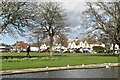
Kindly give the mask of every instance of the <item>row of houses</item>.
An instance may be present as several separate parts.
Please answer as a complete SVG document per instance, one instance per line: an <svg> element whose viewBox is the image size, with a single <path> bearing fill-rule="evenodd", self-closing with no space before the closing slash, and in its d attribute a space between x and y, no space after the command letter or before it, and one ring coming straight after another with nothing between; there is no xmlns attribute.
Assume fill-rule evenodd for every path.
<svg viewBox="0 0 120 80"><path fill-rule="evenodd" d="M89 49L91 52L93 50L93 46L100 46L105 48L105 44L104 44L100 42L96 42L92 43L86 40L85 42L85 40L83 41L78 39L74 39L76 40L70 41L69 42L67 46L63 46L60 44L54 44L54 46L52 48L53 51L63 49L61 50L66 50L70 49L68 50L76 49L80 49L81 51L85 49ZM26 49L29 44L22 41L16 41L16 43L10 46L11 45L2 44L4 43L0 44L0 52L7 51L11 51L9 50L14 51L18 51L18 52L22 51L26 51ZM31 51L39 51L39 49L42 51L46 50L49 46L48 47L45 43L41 45L40 48L36 47L32 47L31 45ZM118 51L119 47L116 43L115 47ZM113 47L113 43L110 48L112 51Z"/></svg>

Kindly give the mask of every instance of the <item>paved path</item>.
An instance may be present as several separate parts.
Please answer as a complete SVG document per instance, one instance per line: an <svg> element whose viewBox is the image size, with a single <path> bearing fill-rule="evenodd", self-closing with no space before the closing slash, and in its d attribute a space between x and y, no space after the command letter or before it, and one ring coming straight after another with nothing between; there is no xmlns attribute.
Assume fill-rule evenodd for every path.
<svg viewBox="0 0 120 80"><path fill-rule="evenodd" d="M86 65L82 64L84 65L73 66L69 66L69 65L62 67L52 67L48 68L50 67L42 68L37 68L27 69L13 70L4 70L0 71L0 74L4 74L2 75L7 74L12 74L25 73L39 72L49 71L60 70L73 69L85 69L98 68L107 67L105 68L114 67L120 67L120 63L105 63L103 64L92 64Z"/></svg>

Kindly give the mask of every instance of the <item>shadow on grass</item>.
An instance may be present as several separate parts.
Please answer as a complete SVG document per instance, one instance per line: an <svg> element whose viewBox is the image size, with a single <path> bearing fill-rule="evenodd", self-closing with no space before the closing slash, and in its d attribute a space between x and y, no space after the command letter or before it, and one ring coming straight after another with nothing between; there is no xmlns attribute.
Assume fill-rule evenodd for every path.
<svg viewBox="0 0 120 80"><path fill-rule="evenodd" d="M10 59L17 58L31 58L35 57L40 58L42 56L28 56L30 57L26 56L4 56L0 57L0 58L5 59L7 59L12 58Z"/></svg>
<svg viewBox="0 0 120 80"><path fill-rule="evenodd" d="M12 58L10 59L17 58L34 58L34 57L38 58L47 57L51 57L48 55L44 55L42 56L0 56L0 59L7 59ZM52 57L63 57L67 55L65 55L55 55Z"/></svg>
<svg viewBox="0 0 120 80"><path fill-rule="evenodd" d="M87 56L103 56L101 57L105 56L106 58L106 56L110 57L112 57L110 56L119 57L119 54L92 54Z"/></svg>
<svg viewBox="0 0 120 80"><path fill-rule="evenodd" d="M103 53L99 54L86 54L76 53L78 54L74 53L76 54L54 54L52 57L79 57L92 56L96 56L107 57L105 56L110 57L114 57L112 56L117 57L120 55L116 54L101 54ZM46 57L50 57L49 55L42 55L38 56L40 55L36 56L38 55L25 56L23 55L19 56L15 55L9 56L5 55L7 56L0 56L0 59L7 59L12 58L10 59L17 58L35 58L33 57L39 58Z"/></svg>

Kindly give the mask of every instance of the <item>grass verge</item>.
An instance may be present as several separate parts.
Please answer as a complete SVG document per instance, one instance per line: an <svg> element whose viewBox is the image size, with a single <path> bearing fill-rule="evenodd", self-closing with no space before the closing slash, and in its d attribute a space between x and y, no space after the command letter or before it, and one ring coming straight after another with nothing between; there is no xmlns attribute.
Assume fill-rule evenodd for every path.
<svg viewBox="0 0 120 80"><path fill-rule="evenodd" d="M118 61L118 57L116 56L114 56L110 54L88 54L72 53L64 53L66 54L58 53L53 53L53 57L49 57L49 54L47 53L33 53L29 54L31 55L31 58L27 58L25 55L27 54L25 53L1 53L1 55L0 55L2 58L0 62L2 65L2 70L6 70L21 69L36 68L40 68L48 66L49 67L67 66L68 65L72 66L76 65L87 64L94 64L109 63L109 62L112 63L117 63Z"/></svg>

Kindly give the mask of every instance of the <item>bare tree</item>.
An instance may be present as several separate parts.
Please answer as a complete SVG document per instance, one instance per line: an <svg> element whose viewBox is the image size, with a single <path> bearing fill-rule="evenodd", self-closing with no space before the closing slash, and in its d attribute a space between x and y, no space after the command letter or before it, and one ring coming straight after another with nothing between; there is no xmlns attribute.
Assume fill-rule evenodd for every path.
<svg viewBox="0 0 120 80"><path fill-rule="evenodd" d="M88 10L84 12L84 13L88 15L87 18L92 19L93 20L88 22L93 25L90 26L93 26L95 30L101 30L101 32L102 32L107 35L108 35L109 39L112 40L113 45L114 44L118 44L120 49L120 23L119 25L120 21L120 2L94 2L92 3L88 2L87 5L88 6Z"/></svg>
<svg viewBox="0 0 120 80"><path fill-rule="evenodd" d="M60 3L52 2L42 2L38 4L36 5L38 5L37 10L37 14L35 18L36 21L39 26L38 25L40 32L41 30L43 34L47 37L49 37L49 41L50 51L52 51L53 42L54 40L54 36L60 34L60 33L64 33L66 29L66 25L67 26L65 22L66 19L65 18L66 15L65 14L64 9L63 9L61 4ZM52 56L52 52L50 52L51 57Z"/></svg>
<svg viewBox="0 0 120 80"><path fill-rule="evenodd" d="M28 2L10 2L4 1L6 2L2 1L4 2L0 3L0 8L1 6L0 12L1 10L0 16L2 20L1 19L0 28L0 34L5 33L12 34L12 35L16 34L16 32L20 34L20 35L24 33L26 30L26 26L29 26L33 24L29 22L33 20L31 19L35 16L34 15L32 11L34 10L33 8L35 7L31 7L34 5L32 3Z"/></svg>
<svg viewBox="0 0 120 80"><path fill-rule="evenodd" d="M30 32L28 36L29 36L29 40L33 42L37 43L37 46L40 52L40 47L41 43L42 43L46 42L44 41L46 37L46 33L43 32L39 26L32 26L34 27L29 27Z"/></svg>
<svg viewBox="0 0 120 80"><path fill-rule="evenodd" d="M68 37L64 34L59 34L61 35L57 36L56 41L56 43L63 45L61 46L66 46L67 48L68 42Z"/></svg>

